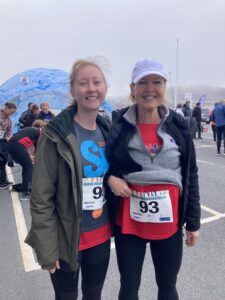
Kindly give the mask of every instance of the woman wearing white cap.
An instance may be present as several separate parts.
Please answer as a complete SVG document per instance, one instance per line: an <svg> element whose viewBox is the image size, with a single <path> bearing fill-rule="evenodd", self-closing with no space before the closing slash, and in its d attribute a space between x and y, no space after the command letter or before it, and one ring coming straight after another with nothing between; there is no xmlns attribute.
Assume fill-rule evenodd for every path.
<svg viewBox="0 0 225 300"><path fill-rule="evenodd" d="M199 235L200 219L199 190L195 150L190 131L190 125L182 116L171 110L165 104L165 98L167 75L161 63L152 59L145 59L136 63L132 74L131 95L134 105L115 112L113 116L113 124L108 141L106 152L110 167L105 179L106 190L105 194L110 203L111 216L115 223L115 241L118 265L121 277L121 286L119 294L119 300L138 300L138 291L140 286L142 269L147 245L149 243L155 271L156 281L158 288L158 300L179 300L176 288L177 275L181 266L183 238L182 229L185 223L186 235L186 246L195 246Z"/></svg>

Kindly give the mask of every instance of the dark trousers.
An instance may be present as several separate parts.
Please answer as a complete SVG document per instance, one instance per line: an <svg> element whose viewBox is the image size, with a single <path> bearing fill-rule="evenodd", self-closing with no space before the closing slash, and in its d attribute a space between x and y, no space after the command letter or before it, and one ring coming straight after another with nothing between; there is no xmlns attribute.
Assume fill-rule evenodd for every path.
<svg viewBox="0 0 225 300"><path fill-rule="evenodd" d="M158 300L179 300L176 288L177 275L181 266L183 245L182 232L178 231L175 235L167 239L161 240L146 240L130 234L121 234L120 227L116 227L115 241L118 265L121 278L121 285L118 300L138 300L138 292L141 282L142 269L146 251L146 244L150 241L150 248L155 271L156 282L158 287Z"/></svg>
<svg viewBox="0 0 225 300"><path fill-rule="evenodd" d="M6 180L6 171L5 166L6 168L6 163L0 161L0 183L4 183Z"/></svg>
<svg viewBox="0 0 225 300"><path fill-rule="evenodd" d="M8 156L7 149L7 141L4 139L0 139L0 183L4 183L5 182L7 178L6 177L6 169L5 169L7 162L7 154Z"/></svg>
<svg viewBox="0 0 225 300"><path fill-rule="evenodd" d="M80 267L77 272L73 272L70 267L66 262L60 260L60 269L53 274L50 273L51 278L52 282L55 292L55 300L76 300L78 297L78 289L79 269L81 269L82 280L81 287L83 296L82 300L100 300L103 287L108 267L110 254L110 239L108 241L102 244L79 252L78 260Z"/></svg>
<svg viewBox="0 0 225 300"><path fill-rule="evenodd" d="M202 128L201 121L197 121L196 119L196 131L194 136L196 139L196 135L198 132L198 138L201 138L201 134Z"/></svg>
<svg viewBox="0 0 225 300"><path fill-rule="evenodd" d="M32 161L28 152L26 148L21 144L16 141L12 140L10 141L9 141L7 146L9 154L10 154L15 162L19 163L22 167L22 191L25 192L29 192L30 186L31 188L32 176L32 172L33 168Z"/></svg>
<svg viewBox="0 0 225 300"><path fill-rule="evenodd" d="M224 138L224 153L225 151L225 125L221 126L216 127L217 135L217 152L219 153L220 151L222 138Z"/></svg>

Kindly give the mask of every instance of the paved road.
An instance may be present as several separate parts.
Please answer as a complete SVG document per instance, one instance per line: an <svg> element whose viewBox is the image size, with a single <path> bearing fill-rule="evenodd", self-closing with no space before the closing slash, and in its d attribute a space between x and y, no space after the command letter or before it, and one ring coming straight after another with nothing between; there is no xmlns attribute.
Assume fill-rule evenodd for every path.
<svg viewBox="0 0 225 300"><path fill-rule="evenodd" d="M195 140L199 171L201 200L202 206L202 221L201 238L198 245L191 249L184 246L184 252L182 268L179 275L178 284L178 289L181 300L225 300L225 241L224 237L225 227L225 156L216 156L215 142L212 142L211 132L203 134L204 140ZM54 299L53 292L49 279L48 273L39 269L35 261L33 251L22 242L30 225L29 202L22 203L19 201L16 193L11 194L7 191L0 191L0 264L1 268L0 277L0 300L47 300ZM154 272L152 266L152 262L148 251L144 266L142 283L140 293L140 300L156 300L157 290L154 281ZM103 300L116 300L119 286L119 277L116 264L115 249L112 248L110 264L106 281L103 293ZM17 166L11 170L17 183L20 179L20 168Z"/></svg>

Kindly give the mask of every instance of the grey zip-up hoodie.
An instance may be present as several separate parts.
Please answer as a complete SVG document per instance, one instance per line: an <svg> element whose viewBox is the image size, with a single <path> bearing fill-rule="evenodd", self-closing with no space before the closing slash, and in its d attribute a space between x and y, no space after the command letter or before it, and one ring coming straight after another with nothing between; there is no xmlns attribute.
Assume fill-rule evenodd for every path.
<svg viewBox="0 0 225 300"><path fill-rule="evenodd" d="M167 133L163 129L164 124L166 119L169 115L169 109L165 106L161 108L162 120L158 128L157 132L160 137L163 141L163 144L158 153L152 158L146 149L142 139L140 131L136 125L136 113L135 106L131 106L128 110L123 117L128 122L137 128L135 133L130 140L128 146L128 151L130 155L133 160L141 165L142 169L140 172L134 172L123 176L129 183L142 185L153 184L172 184L177 185L182 191L182 180L180 162L180 153L177 145L172 137Z"/></svg>

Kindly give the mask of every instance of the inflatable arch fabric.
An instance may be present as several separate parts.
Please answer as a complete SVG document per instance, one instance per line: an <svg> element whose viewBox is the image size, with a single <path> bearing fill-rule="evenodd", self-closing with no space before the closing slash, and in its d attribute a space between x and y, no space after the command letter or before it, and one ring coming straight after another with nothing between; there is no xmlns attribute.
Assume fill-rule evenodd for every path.
<svg viewBox="0 0 225 300"><path fill-rule="evenodd" d="M56 114L69 105L71 101L71 96L69 90L69 74L66 72L58 69L38 68L28 70L15 75L0 86L0 106L3 106L5 102L12 102L16 104L17 108L17 112L12 116L13 126L13 132L15 132L19 129L17 127L18 119L22 113L22 112L26 110L29 102L32 102L38 105L42 102L48 102L50 108L52 112ZM104 100L104 107L107 111L111 113L112 109L108 102Z"/></svg>
<svg viewBox="0 0 225 300"><path fill-rule="evenodd" d="M53 110L60 111L69 104L71 97L69 93L69 76L67 72L60 70L56 69L38 68L33 69L22 72L15 75L0 86L0 105L2 105L6 102L12 102L16 104L17 108L17 112L12 116L13 126L14 133L17 129L17 121L23 111L25 111L29 102L33 102L39 105L44 101L48 102L51 109Z"/></svg>

